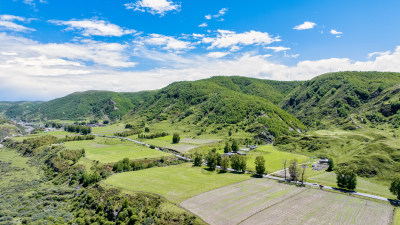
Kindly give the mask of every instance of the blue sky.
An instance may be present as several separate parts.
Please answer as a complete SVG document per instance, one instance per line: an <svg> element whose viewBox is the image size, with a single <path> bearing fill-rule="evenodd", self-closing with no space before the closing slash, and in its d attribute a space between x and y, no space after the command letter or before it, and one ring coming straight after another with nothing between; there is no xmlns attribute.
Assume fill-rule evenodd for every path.
<svg viewBox="0 0 400 225"><path fill-rule="evenodd" d="M350 70L367 71L371 70L400 72L400 39L399 1L320 1L253 0L248 2L233 0L177 1L173 0L71 0L67 1L45 0L0 0L0 100L47 100L63 96L72 92L88 90L136 91L161 88L174 81L202 79L217 75L237 75L276 80L306 80L327 72Z"/></svg>

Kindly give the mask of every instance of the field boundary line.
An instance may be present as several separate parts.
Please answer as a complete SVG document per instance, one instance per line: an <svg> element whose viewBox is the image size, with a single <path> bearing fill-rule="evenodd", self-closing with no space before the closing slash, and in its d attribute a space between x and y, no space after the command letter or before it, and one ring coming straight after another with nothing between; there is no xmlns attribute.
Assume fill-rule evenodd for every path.
<svg viewBox="0 0 400 225"><path fill-rule="evenodd" d="M252 217L270 208L286 201L292 198L294 198L292 197L298 194L301 194L306 191L310 191L310 188L305 188L304 190L298 193L295 193L284 199L269 206L263 209L256 212L250 216L242 220L238 223L237 223L238 225L242 223ZM297 186L296 188L298 188Z"/></svg>

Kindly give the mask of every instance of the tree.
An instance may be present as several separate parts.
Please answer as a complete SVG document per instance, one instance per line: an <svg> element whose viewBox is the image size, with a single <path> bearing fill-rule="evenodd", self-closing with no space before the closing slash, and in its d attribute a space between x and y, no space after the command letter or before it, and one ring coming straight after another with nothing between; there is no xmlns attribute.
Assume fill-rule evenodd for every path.
<svg viewBox="0 0 400 225"><path fill-rule="evenodd" d="M302 175L301 180L303 186L304 184L304 179L305 169L308 167L305 165L303 165L301 166L302 170Z"/></svg>
<svg viewBox="0 0 400 225"><path fill-rule="evenodd" d="M205 159L208 167L209 167L209 169L213 171L214 170L215 170L217 163L217 153L212 151L210 151L207 155Z"/></svg>
<svg viewBox="0 0 400 225"><path fill-rule="evenodd" d="M396 198L400 200L400 176L396 176L392 182L389 189L391 193L392 193L398 197Z"/></svg>
<svg viewBox="0 0 400 225"><path fill-rule="evenodd" d="M221 157L221 161L220 165L221 171L226 172L230 162L229 156L223 156Z"/></svg>
<svg viewBox="0 0 400 225"><path fill-rule="evenodd" d="M287 178L286 175L286 170L287 160L285 159L283 159L282 164L283 162L283 166L284 170L283 168L284 172L284 176L285 182Z"/></svg>
<svg viewBox="0 0 400 225"><path fill-rule="evenodd" d="M343 168L336 169L337 181L337 183L338 187L343 188L350 190L354 190L356 187L357 183L357 179L356 174L353 169L352 169L345 167L341 167Z"/></svg>
<svg viewBox="0 0 400 225"><path fill-rule="evenodd" d="M195 152L194 155L194 161L193 166L201 166L202 164L202 158L203 158L201 153L197 152Z"/></svg>
<svg viewBox="0 0 400 225"><path fill-rule="evenodd" d="M247 167L247 163L246 156L244 155L240 155L239 158L240 171L244 173L245 172Z"/></svg>
<svg viewBox="0 0 400 225"><path fill-rule="evenodd" d="M262 176L264 174L265 170L265 160L263 156L257 156L255 159L255 165L256 173L260 176Z"/></svg>
<svg viewBox="0 0 400 225"><path fill-rule="evenodd" d="M145 131L146 133L150 132L150 131L149 127L145 127Z"/></svg>
<svg viewBox="0 0 400 225"><path fill-rule="evenodd" d="M224 148L224 153L227 153L231 151L231 149L229 145L229 142L226 142Z"/></svg>
<svg viewBox="0 0 400 225"><path fill-rule="evenodd" d="M334 167L334 163L333 159L328 159L328 166L327 171L330 171L328 172L333 171Z"/></svg>
<svg viewBox="0 0 400 225"><path fill-rule="evenodd" d="M174 133L173 136L173 144L175 144L179 143L180 139L180 135L178 133Z"/></svg>
<svg viewBox="0 0 400 225"><path fill-rule="evenodd" d="M298 177L298 176L297 159L292 159L291 161L290 159L289 166L289 172L290 180L292 180L297 181Z"/></svg>
<svg viewBox="0 0 400 225"><path fill-rule="evenodd" d="M231 165L233 169L239 172L245 172L247 166L246 157L241 155L236 154L231 157Z"/></svg>
<svg viewBox="0 0 400 225"><path fill-rule="evenodd" d="M236 153L239 149L239 147L237 141L234 139L232 143L231 150L232 148L232 151Z"/></svg>
<svg viewBox="0 0 400 225"><path fill-rule="evenodd" d="M235 171L239 171L240 168L239 155L235 154L236 155L232 155L231 160L231 165L232 169L237 170Z"/></svg>

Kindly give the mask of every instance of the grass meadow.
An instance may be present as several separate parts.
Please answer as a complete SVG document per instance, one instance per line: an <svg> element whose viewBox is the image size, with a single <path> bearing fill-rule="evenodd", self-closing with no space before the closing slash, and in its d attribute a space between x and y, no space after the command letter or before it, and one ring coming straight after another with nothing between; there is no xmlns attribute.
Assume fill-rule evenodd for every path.
<svg viewBox="0 0 400 225"><path fill-rule="evenodd" d="M85 149L86 157L91 160L95 160L104 163L109 163L116 162L125 158L133 159L158 158L165 156L171 156L172 154L167 153L163 152L153 149L131 142L119 139L97 137L93 140L89 140L68 142L64 144L65 147L71 149Z"/></svg>
<svg viewBox="0 0 400 225"><path fill-rule="evenodd" d="M120 188L126 191L137 191L154 193L165 197L173 202L177 203L201 193L205 192L231 184L250 179L249 175L226 173L219 173L216 171L209 171L203 167L193 167L191 163L187 163L173 166L152 168L138 171L127 172L115 174L105 180L104 184Z"/></svg>

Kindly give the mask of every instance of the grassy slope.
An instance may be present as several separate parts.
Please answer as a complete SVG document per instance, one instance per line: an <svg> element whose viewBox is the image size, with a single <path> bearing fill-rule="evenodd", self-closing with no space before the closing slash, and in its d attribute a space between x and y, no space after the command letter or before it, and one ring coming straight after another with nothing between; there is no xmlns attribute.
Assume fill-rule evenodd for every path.
<svg viewBox="0 0 400 225"><path fill-rule="evenodd" d="M180 202L188 198L204 192L228 185L251 178L247 175L243 175L228 173L220 174L216 172L211 172L201 167L192 167L192 164L182 164L176 166L162 167L147 169L139 171L128 172L116 174L108 178L105 182L105 184L115 186L127 191L139 191L155 193L163 196L174 202Z"/></svg>
<svg viewBox="0 0 400 225"><path fill-rule="evenodd" d="M295 115L306 124L310 126L321 126L315 122L319 121L324 125L334 124L335 125L347 122L347 118L354 114L355 119L362 120L369 123L367 116L376 113L385 112L386 106L390 101L398 103L400 94L398 85L400 82L400 73L382 72L336 72L322 75L306 82L291 93L279 104L282 108ZM388 112L388 116L393 115Z"/></svg>
<svg viewBox="0 0 400 225"><path fill-rule="evenodd" d="M364 193L373 194L373 195L382 196L388 198L393 199L397 198L389 191L389 185L385 185L384 183L378 183L372 182L367 179L365 179L358 177L357 180L357 186L356 191ZM311 177L306 180L309 182L316 183L334 187L337 187L336 180L336 174L333 172L327 172Z"/></svg>
<svg viewBox="0 0 400 225"><path fill-rule="evenodd" d="M278 151L274 146L270 145L264 145L262 146L258 146L260 147L255 150L250 152L251 153L247 155L247 166L248 170L256 171L255 170L255 158L260 155L263 156L266 162L266 173L270 173L272 172L282 170L283 166L282 162L285 158L288 162L293 159L297 159L298 163L302 163L307 162L308 158L307 156L292 153L288 152Z"/></svg>
<svg viewBox="0 0 400 225"><path fill-rule="evenodd" d="M400 134L399 130L393 130L393 133L388 130L381 130L370 128L365 128L352 131L344 131L339 129L321 130L308 132L307 134L296 137L291 137L280 139L276 144L278 148L301 153L311 156L323 157L327 156L333 159L336 165L349 165L354 167L359 175L365 177L372 177L377 180L390 180L395 173L400 173L400 155L398 151L398 146L400 146L400 140L397 138Z"/></svg>
<svg viewBox="0 0 400 225"><path fill-rule="evenodd" d="M282 98L283 94L273 90L266 84L252 93L250 88L245 92L241 88L245 89L244 85L240 86L231 81L232 84L222 82L223 78L215 78L190 82L180 82L174 83L160 90L151 98L136 110L131 111L125 118L128 121L139 124L144 122L152 124L167 120L183 126L192 125L196 131L207 130L207 133L218 133L223 129L228 127L232 129L238 128L244 131L249 131L259 134L262 130L277 137L282 134L289 134L298 128L304 129L302 123L296 118L278 107L267 98L272 92L272 95L279 95L278 99ZM239 78L245 80L248 78Z"/></svg>
<svg viewBox="0 0 400 225"><path fill-rule="evenodd" d="M77 141L71 142L67 142L63 145L69 149L85 149L86 157L91 160L96 160L102 163L109 163L116 162L125 158L134 159L157 158L164 156L170 156L171 154L148 148L128 141L117 139L110 139L106 138L96 137L95 140Z"/></svg>
<svg viewBox="0 0 400 225"><path fill-rule="evenodd" d="M106 91L86 91L84 92L76 92L61 98L55 99L42 104L37 111L28 115L31 118L60 119L67 119L76 120L80 118L105 118L105 116L111 119L115 119L123 116L130 110L141 104L144 98L152 92L122 93Z"/></svg>

